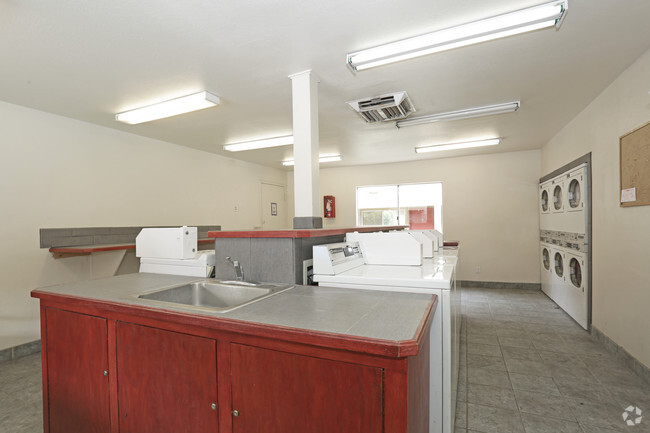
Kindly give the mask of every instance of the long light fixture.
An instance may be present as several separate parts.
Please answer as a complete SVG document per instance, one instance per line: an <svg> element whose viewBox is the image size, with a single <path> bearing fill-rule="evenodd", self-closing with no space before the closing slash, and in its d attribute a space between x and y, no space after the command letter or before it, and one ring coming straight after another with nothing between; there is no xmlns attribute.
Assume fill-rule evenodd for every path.
<svg viewBox="0 0 650 433"><path fill-rule="evenodd" d="M395 125L399 128L407 126L443 121L457 120L506 113L517 111L520 107L520 100L506 103L472 108L447 112L424 116L415 117L403 120L397 121Z"/></svg>
<svg viewBox="0 0 650 433"><path fill-rule="evenodd" d="M203 109L219 105L220 101L219 97L206 91L201 92L185 96L143 107L116 114L115 120L129 124L138 124L186 113Z"/></svg>
<svg viewBox="0 0 650 433"><path fill-rule="evenodd" d="M347 54L347 64L354 72L412 58L496 39L553 26L559 28L565 16L568 6L568 0L557 0L552 2L525 9L418 36Z"/></svg>
<svg viewBox="0 0 650 433"><path fill-rule="evenodd" d="M343 160L341 155L330 155L328 156L319 156L319 163L334 162ZM293 166L295 162L294 160L284 160L286 161L282 161L282 165L285 166Z"/></svg>
<svg viewBox="0 0 650 433"><path fill-rule="evenodd" d="M486 146L498 145L502 139L498 138L495 138L493 139L488 139L475 141L461 142L457 143L443 144L428 146L416 147L415 150L416 153L422 153L440 151L452 150Z"/></svg>
<svg viewBox="0 0 650 433"><path fill-rule="evenodd" d="M285 136L257 140L223 145L223 149L232 152L249 150L273 147L288 145L293 144L293 135Z"/></svg>

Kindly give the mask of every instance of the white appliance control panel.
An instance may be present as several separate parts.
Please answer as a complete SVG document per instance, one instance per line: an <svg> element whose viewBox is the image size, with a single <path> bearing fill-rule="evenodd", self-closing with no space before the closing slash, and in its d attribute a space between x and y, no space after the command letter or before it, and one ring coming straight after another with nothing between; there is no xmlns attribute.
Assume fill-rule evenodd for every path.
<svg viewBox="0 0 650 433"><path fill-rule="evenodd" d="M363 256L358 243L354 242L343 242L339 243L316 245L313 246L313 268L314 274L335 275L354 268L364 264Z"/></svg>

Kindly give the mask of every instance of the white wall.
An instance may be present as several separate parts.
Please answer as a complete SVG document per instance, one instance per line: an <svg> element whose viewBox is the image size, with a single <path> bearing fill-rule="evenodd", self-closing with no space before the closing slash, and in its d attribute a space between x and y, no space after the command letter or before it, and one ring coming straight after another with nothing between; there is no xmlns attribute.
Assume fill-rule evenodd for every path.
<svg viewBox="0 0 650 433"><path fill-rule="evenodd" d="M89 256L54 260L46 249L39 249L39 228L168 225L200 225L221 224L223 229L249 229L260 224L261 180L284 184L286 174L281 171L77 121L22 107L0 102L0 199L1 203L0 246L0 350L39 339L38 302L29 297L31 289L91 277L92 260ZM232 210L236 204L239 212Z"/></svg>
<svg viewBox="0 0 650 433"><path fill-rule="evenodd" d="M339 227L352 227L356 225L356 203L355 192L357 186L441 181L443 185L443 219L445 240L461 240L461 260L459 268L459 278L464 280L533 283L540 283L539 254L539 220L537 208L537 191L540 174L540 151L528 151L443 159L433 159L414 162L335 168L320 168L320 195L334 195L336 199L336 218L324 219L324 228ZM288 183L292 183L292 173L288 173ZM480 275L475 272L477 265L481 268Z"/></svg>
<svg viewBox="0 0 650 433"><path fill-rule="evenodd" d="M650 206L623 208L619 206L620 195L619 160L619 137L650 120L650 50L626 70L581 113L542 148L542 170L545 174L586 153L592 152L593 214L593 325L646 365L650 367L650 313L650 210Z"/></svg>

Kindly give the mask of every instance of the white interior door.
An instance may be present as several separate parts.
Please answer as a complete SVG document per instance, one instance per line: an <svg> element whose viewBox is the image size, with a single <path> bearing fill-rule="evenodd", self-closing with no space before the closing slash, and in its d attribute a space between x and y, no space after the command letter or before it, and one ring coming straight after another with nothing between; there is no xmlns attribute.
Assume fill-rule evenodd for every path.
<svg viewBox="0 0 650 433"><path fill-rule="evenodd" d="M285 186L275 184L263 183L261 185L261 192L262 201L261 205L262 217L262 229L268 230L283 229L289 228L287 225L287 212Z"/></svg>

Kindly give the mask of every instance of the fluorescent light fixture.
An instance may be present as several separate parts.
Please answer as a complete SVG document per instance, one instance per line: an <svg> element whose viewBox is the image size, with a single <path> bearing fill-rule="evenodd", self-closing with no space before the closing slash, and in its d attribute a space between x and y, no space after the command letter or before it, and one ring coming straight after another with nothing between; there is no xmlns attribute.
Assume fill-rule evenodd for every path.
<svg viewBox="0 0 650 433"><path fill-rule="evenodd" d="M203 109L215 106L220 103L220 98L206 91L177 98L148 106L123 112L115 115L115 120L129 124L137 124L186 113Z"/></svg>
<svg viewBox="0 0 650 433"><path fill-rule="evenodd" d="M347 64L354 72L399 61L469 45L553 26L559 28L565 16L568 6L568 0L557 0L552 2L521 10L418 36L347 54Z"/></svg>
<svg viewBox="0 0 650 433"><path fill-rule="evenodd" d="M492 139L489 139L474 141L463 142L447 144L434 145L430 146L416 147L415 150L416 153L421 153L450 150L470 148L475 147L490 146L499 144L501 140L500 138L496 138Z"/></svg>
<svg viewBox="0 0 650 433"><path fill-rule="evenodd" d="M342 160L342 156L340 155L332 155L328 156L319 156L319 163L332 162L334 162ZM286 161L282 161L282 165L285 166L293 166L295 161L293 160L284 160Z"/></svg>
<svg viewBox="0 0 650 433"><path fill-rule="evenodd" d="M280 146L289 145L293 144L293 135L277 137L272 138L243 142L224 145L222 149L233 152L249 150Z"/></svg>
<svg viewBox="0 0 650 433"><path fill-rule="evenodd" d="M520 100L506 103L472 108L423 116L415 117L403 120L397 121L395 125L399 128L406 126L409 126L421 124L442 121L457 120L477 117L514 112L520 108Z"/></svg>

